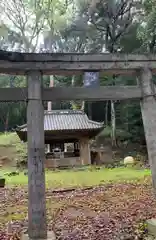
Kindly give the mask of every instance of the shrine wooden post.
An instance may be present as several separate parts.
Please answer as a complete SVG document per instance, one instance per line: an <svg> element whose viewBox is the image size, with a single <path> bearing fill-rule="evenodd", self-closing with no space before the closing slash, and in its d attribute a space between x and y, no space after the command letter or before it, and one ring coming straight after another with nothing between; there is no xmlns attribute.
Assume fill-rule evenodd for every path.
<svg viewBox="0 0 156 240"><path fill-rule="evenodd" d="M148 153L148 156L151 168L152 174L152 176L153 188L156 195L156 101L155 90L155 86L152 80L152 71L147 67L143 68L140 72L140 76L138 78L140 87L142 92L141 107L142 116L145 134L146 141Z"/></svg>
<svg viewBox="0 0 156 240"><path fill-rule="evenodd" d="M31 71L27 73L28 83L28 95L27 118L27 123L28 155L28 200L29 198L28 207L28 234L30 239L47 239L47 229L46 214L45 181L44 160L45 160L44 137L44 110L42 102L41 94L42 80L42 76L41 72L37 71Z"/></svg>

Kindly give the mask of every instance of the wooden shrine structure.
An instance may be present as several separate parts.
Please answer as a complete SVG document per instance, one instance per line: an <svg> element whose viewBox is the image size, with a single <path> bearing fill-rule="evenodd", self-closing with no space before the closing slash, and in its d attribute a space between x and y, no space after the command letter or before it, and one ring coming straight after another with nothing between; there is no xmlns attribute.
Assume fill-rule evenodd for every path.
<svg viewBox="0 0 156 240"><path fill-rule="evenodd" d="M47 235L45 192L45 184L44 161L45 156L44 147L44 111L42 101L71 100L85 100L89 101L137 99L141 101L141 108L146 139L149 158L152 171L152 177L154 190L156 190L156 88L152 81L152 75L156 73L156 55L122 55L118 54L114 55L110 54L60 54L38 53L40 54L30 53L19 53L0 51L0 73L4 74L21 75L27 75L28 84L27 88L0 88L0 101L28 101L27 107L28 153L28 195L29 199L28 214L28 231L30 239L46 239ZM136 75L138 79L138 85L132 86L115 86L91 88L72 87L62 88L56 87L44 89L42 86L42 75L56 75L79 74L86 71L90 72L97 71L103 74Z"/></svg>
<svg viewBox="0 0 156 240"><path fill-rule="evenodd" d="M69 110L58 110L44 111L44 140L45 144L49 144L50 150L46 155L45 163L45 167L49 168L62 167L78 166L83 165L87 165L91 164L91 152L89 142L90 138L91 139L101 132L104 128L103 123L96 122L89 119L87 115L83 111L79 110ZM16 132L21 140L25 142L27 141L27 124L21 126L16 129ZM72 151L65 151L65 144L69 143L74 145ZM56 155L54 152L55 148L59 150Z"/></svg>

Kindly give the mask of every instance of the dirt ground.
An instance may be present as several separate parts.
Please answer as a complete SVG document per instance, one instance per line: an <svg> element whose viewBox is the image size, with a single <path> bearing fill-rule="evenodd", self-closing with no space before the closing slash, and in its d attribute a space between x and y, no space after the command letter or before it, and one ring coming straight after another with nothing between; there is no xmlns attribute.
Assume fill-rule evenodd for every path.
<svg viewBox="0 0 156 240"><path fill-rule="evenodd" d="M90 239L93 240L109 240L113 239L130 240L144 239L144 233L147 231L144 223L145 220L156 216L156 202L152 193L151 181L148 176L145 180L134 181L130 183L115 184L98 187L88 190L78 190L70 192L63 192L55 193L49 188L46 193L47 203L47 209L48 229L54 231L58 239L63 240L71 239L76 240ZM15 230L19 233L22 229L27 229L27 188L20 187L14 188L0 189L0 239L4 240L7 239L6 230L7 222L12 220L12 230L15 234Z"/></svg>

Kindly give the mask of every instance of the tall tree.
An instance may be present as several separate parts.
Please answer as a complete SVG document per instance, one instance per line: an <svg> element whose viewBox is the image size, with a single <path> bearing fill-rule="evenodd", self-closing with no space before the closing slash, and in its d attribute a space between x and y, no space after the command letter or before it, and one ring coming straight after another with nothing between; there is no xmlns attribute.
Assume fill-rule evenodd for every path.
<svg viewBox="0 0 156 240"><path fill-rule="evenodd" d="M32 52L36 51L44 24L45 20L45 16L43 11L42 6L43 1L41 0L28 1L22 0L2 0L0 3L0 7L3 18L6 25L15 32L17 33L21 40L19 46L16 46L17 49L23 51Z"/></svg>
<svg viewBox="0 0 156 240"><path fill-rule="evenodd" d="M155 0L145 0L143 3L143 10L141 15L140 16L140 25L138 29L138 37L143 41L142 50L142 51L147 52L155 53L156 49L156 7Z"/></svg>
<svg viewBox="0 0 156 240"><path fill-rule="evenodd" d="M133 18L136 13L136 1L132 0L121 0L117 1L113 0L100 0L95 3L91 5L90 6L91 12L90 17L90 21L97 29L97 31L103 32L104 44L105 50L111 53L118 52L120 51L120 42L121 38L127 34L133 22ZM116 123L115 102L111 100L111 110L112 140L112 145L116 147ZM112 84L115 85L117 76L114 75L112 80Z"/></svg>
<svg viewBox="0 0 156 240"><path fill-rule="evenodd" d="M79 10L77 14L76 23L75 25L79 27L82 31L90 28L94 31L94 35L97 37L95 41L93 37L94 48L92 45L90 51L93 52L108 52L113 53L123 51L123 44L121 48L121 42L123 42L126 37L132 30L133 26L136 26L138 19L137 17L140 10L140 1L128 0L104 0L88 1L80 0L82 1L77 1L77 3ZM112 140L112 145L116 145L116 117L115 102L111 100L111 110ZM109 77L109 84L113 85L116 84L118 76L113 76L112 80ZM91 37L89 42L92 42Z"/></svg>

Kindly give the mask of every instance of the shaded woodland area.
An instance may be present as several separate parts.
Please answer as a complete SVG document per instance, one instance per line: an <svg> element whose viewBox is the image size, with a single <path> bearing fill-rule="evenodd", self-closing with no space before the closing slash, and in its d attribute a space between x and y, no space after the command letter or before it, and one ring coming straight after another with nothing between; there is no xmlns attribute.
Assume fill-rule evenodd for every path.
<svg viewBox="0 0 156 240"><path fill-rule="evenodd" d="M1 0L0 7L2 13L1 17L0 38L0 49L19 51L23 52L66 52L99 53L103 52L112 53L155 53L156 39L156 7L155 0L146 0L142 2L133 0L98 0L94 1L82 0L38 0L32 1L6 0ZM130 142L141 144L145 144L140 106L139 102L131 101L123 102L117 101L95 102L90 103L77 101L71 102L52 102L52 109L84 109L90 119L97 121L104 121L106 127L102 135L111 139L112 146L117 145L119 141ZM0 132L12 131L16 125L23 125L26 121L26 108L27 103L0 103ZM113 77L107 76L100 77L100 86L121 85L130 85L137 84L137 80L135 76L126 76L114 75ZM55 86L83 86L83 76L53 76ZM22 76L12 76L0 75L0 87L22 87L26 86L26 79ZM44 76L44 85L49 87L50 77ZM45 110L47 107L47 103L45 103Z"/></svg>

